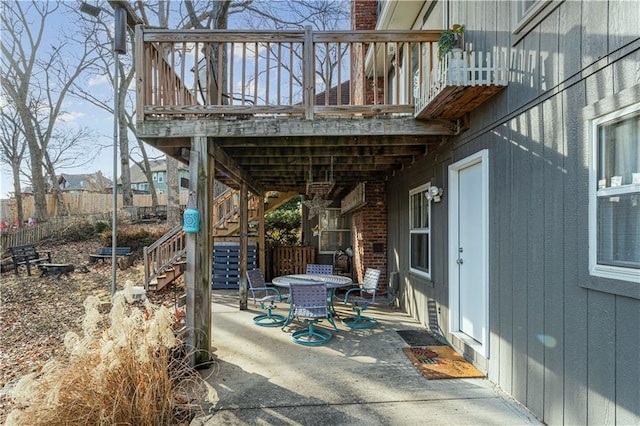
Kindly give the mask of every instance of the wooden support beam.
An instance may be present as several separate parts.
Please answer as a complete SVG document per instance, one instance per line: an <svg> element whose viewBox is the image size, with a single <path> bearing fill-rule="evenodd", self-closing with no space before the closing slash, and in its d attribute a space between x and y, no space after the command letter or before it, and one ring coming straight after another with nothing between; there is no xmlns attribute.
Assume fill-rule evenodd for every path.
<svg viewBox="0 0 640 426"><path fill-rule="evenodd" d="M248 287L246 275L247 267L248 231L248 188L246 182L241 182L240 186L239 209L240 234L239 243L239 298L239 310L246 310L248 305Z"/></svg>
<svg viewBox="0 0 640 426"><path fill-rule="evenodd" d="M237 164L224 150L213 142L212 142L211 151L216 160L216 165L221 168L223 172L227 174L239 183L246 183L249 189L253 192L260 195L264 195L265 189L258 185L248 173L240 167Z"/></svg>
<svg viewBox="0 0 640 426"><path fill-rule="evenodd" d="M259 221L258 226L258 265L266 274L266 249L265 245L266 241L265 228L265 206L264 197L258 195L258 213L257 211Z"/></svg>
<svg viewBox="0 0 640 426"><path fill-rule="evenodd" d="M210 301L211 285L211 267L212 249L209 243L210 213L211 199L213 192L212 179L208 178L211 171L206 138L198 137L193 139L191 147L189 167L189 189L195 200L197 209L200 213L200 220L199 233L187 233L187 255L185 281L187 289L186 308L186 320L187 334L185 338L186 349L190 356L190 362L192 366L205 363L210 361L210 349L211 305Z"/></svg>

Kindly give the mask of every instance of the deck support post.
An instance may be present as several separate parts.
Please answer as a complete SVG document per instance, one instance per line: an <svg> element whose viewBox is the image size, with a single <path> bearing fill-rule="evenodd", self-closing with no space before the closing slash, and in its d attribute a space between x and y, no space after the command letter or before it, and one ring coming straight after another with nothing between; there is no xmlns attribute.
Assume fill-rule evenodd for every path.
<svg viewBox="0 0 640 426"><path fill-rule="evenodd" d="M262 269L265 276L267 275L266 258L266 250L265 243L266 239L265 232L265 207L264 196L260 194L257 194L258 200L257 215L258 213L258 245L257 250L258 262L258 266Z"/></svg>
<svg viewBox="0 0 640 426"><path fill-rule="evenodd" d="M239 306L240 310L246 310L248 305L248 290L246 274L247 268L247 261L248 257L247 253L248 249L248 186L246 182L242 181L240 185L239 214L239 232L240 234L239 243Z"/></svg>
<svg viewBox="0 0 640 426"><path fill-rule="evenodd" d="M210 209L212 201L213 187L213 158L209 156L207 137L193 137L191 144L189 167L190 178L189 183L189 189L196 201L196 207L200 214L200 224L198 233L187 233L187 256L185 280L187 289L186 308L186 324L187 332L185 341L191 367L210 361L211 325L211 270L212 248L210 233Z"/></svg>

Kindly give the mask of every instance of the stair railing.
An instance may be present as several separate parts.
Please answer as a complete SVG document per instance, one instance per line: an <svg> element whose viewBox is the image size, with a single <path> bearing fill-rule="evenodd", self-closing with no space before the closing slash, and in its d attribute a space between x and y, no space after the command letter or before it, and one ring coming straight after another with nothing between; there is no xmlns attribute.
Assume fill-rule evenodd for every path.
<svg viewBox="0 0 640 426"><path fill-rule="evenodd" d="M186 236L182 224L174 227L159 239L148 247L144 247L143 251L145 282L145 288L149 290L149 283L168 268L174 264L177 260L186 255Z"/></svg>

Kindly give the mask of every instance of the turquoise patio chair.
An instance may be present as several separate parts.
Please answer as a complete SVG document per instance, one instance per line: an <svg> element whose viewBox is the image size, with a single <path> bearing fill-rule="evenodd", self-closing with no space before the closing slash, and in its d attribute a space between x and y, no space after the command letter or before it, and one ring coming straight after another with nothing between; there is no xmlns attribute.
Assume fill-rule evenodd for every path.
<svg viewBox="0 0 640 426"><path fill-rule="evenodd" d="M327 319L332 325L336 331L338 331L327 303L327 288L322 284L314 284L290 283L290 314L282 328L286 327L288 324L296 318L304 319L304 323L307 328L293 332L292 339L295 343L308 346L314 346L321 345L329 341L332 337L332 333L328 330L314 327L321 319Z"/></svg>
<svg viewBox="0 0 640 426"><path fill-rule="evenodd" d="M249 291L254 304L260 304L261 308L266 310L266 314L257 315L253 319L254 323L260 326L271 327L281 326L286 320L285 316L278 314L273 314L272 310L276 308L275 302L282 302L282 297L278 289L274 287L267 287L264 276L261 269L257 268L246 272Z"/></svg>
<svg viewBox="0 0 640 426"><path fill-rule="evenodd" d="M377 326L377 321L375 318L363 316L362 311L366 310L368 305L376 303L376 295L378 288L378 284L381 271L376 269L368 268L365 273L363 283L359 287L350 289L346 293L344 299L345 304L353 303L353 309L356 313L356 316L347 317L342 320L342 324L350 328L359 329L371 328Z"/></svg>

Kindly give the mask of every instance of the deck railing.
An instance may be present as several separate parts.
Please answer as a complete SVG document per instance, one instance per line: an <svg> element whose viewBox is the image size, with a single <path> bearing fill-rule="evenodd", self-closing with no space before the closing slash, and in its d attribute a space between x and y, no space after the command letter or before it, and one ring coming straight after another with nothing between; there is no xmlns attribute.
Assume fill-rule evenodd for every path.
<svg viewBox="0 0 640 426"><path fill-rule="evenodd" d="M138 121L156 117L195 117L203 115L241 115L245 114L298 115L310 118L318 114L333 115L414 114L414 85L426 79L437 65L435 61L440 30L315 32L309 27L303 31L172 30L145 29L140 25L136 31L137 117Z"/></svg>

